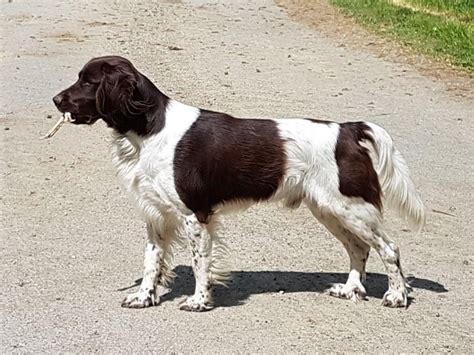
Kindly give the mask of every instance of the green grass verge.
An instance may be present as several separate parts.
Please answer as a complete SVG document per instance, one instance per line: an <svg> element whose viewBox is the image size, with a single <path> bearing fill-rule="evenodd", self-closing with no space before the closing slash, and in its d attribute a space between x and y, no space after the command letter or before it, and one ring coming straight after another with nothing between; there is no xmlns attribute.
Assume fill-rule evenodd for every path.
<svg viewBox="0 0 474 355"><path fill-rule="evenodd" d="M468 0L413 0L397 1L403 5L396 5L393 1L387 0L330 0L331 3L342 8L358 21L379 33L388 34L417 49L427 54L447 59L454 64L474 71L474 24L472 20L474 16L474 0ZM404 3L414 8L404 7Z"/></svg>
<svg viewBox="0 0 474 355"><path fill-rule="evenodd" d="M457 17L460 21L472 21L474 13L474 0L405 0L404 2L421 8L443 13Z"/></svg>

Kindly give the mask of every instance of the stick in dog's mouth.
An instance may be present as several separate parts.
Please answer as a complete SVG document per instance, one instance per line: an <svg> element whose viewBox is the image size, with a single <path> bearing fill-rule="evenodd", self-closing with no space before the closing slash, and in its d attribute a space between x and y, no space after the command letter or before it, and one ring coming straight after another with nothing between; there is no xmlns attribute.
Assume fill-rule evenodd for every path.
<svg viewBox="0 0 474 355"><path fill-rule="evenodd" d="M40 138L41 140L46 139L48 139L52 137L57 133L64 123L69 123L74 122L74 119L72 119L71 114L68 112L67 112L63 114L59 120L46 135Z"/></svg>

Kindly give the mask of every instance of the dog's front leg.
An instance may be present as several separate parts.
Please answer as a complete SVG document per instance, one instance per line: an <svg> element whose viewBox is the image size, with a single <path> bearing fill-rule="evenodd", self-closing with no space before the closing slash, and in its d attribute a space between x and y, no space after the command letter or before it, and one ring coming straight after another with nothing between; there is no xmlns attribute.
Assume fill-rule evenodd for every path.
<svg viewBox="0 0 474 355"><path fill-rule="evenodd" d="M147 223L148 238L146 244L144 262L144 275L139 290L136 292L128 295L122 302L122 307L133 308L143 308L157 305L159 302L159 297L157 294L157 287L160 280L164 277L163 273L168 272L164 261L165 255L168 252L167 247L168 243L165 235L162 235L154 225L150 223Z"/></svg>
<svg viewBox="0 0 474 355"><path fill-rule="evenodd" d="M194 274L196 283L195 288L195 293L183 301L180 305L180 310L193 311L206 311L214 308L212 293L211 267L212 257L212 236L209 232L207 225L200 223L195 216L185 218L185 224L186 236L188 238L192 254L192 267Z"/></svg>

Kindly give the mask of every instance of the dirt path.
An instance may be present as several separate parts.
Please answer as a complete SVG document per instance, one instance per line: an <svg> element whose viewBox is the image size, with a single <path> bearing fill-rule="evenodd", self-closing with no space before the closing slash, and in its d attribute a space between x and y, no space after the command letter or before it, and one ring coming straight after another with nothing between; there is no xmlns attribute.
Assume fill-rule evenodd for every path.
<svg viewBox="0 0 474 355"><path fill-rule="evenodd" d="M474 147L472 141L474 104L461 98L453 99L442 82L427 79L407 65L388 63L365 51L341 47L338 42L289 19L283 10L270 1L228 1L224 4L196 0L179 2L104 1L96 6L87 1L61 2L46 0L30 6L18 1L1 1L0 121L1 147L1 258L2 262L0 352L131 352L204 353L352 351L385 352L472 351L473 317L473 248L472 199ZM176 260L178 279L159 307L139 311L120 308L119 303L141 275L144 228L118 184L109 160L108 131L103 125L63 129L53 141L38 141L38 137L49 129L56 117L50 97L74 80L80 67L92 56L114 52L128 57L169 95L195 105L246 116L309 116L338 120L366 119L384 125L392 134L409 163L429 211L434 210L424 232L416 237L390 215L387 229L401 247L405 273L411 275L414 299L408 310L385 309L379 305L387 281L377 255L369 257L368 301L358 305L322 294L327 283L343 281L349 264L343 248L313 220L304 208L293 213L267 205L228 220L223 231L232 250L231 261L234 279L229 288L217 290L217 302L221 307L202 315L177 311L178 299L193 291L187 251L178 249Z"/></svg>
<svg viewBox="0 0 474 355"><path fill-rule="evenodd" d="M339 46L370 53L387 61L416 69L418 73L432 80L442 81L447 91L454 97L459 97L474 100L474 73L451 64L446 60L420 54L415 49L388 36L381 36L360 25L348 15L344 14L343 10L329 4L329 0L276 0L276 3L284 8L292 19L304 23L313 28L321 34L327 36Z"/></svg>

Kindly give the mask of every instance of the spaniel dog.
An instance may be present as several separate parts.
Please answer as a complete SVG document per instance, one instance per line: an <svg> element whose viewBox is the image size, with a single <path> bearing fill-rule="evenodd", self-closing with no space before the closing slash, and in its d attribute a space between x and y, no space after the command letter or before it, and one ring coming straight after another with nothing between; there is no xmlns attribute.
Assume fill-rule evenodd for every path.
<svg viewBox="0 0 474 355"><path fill-rule="evenodd" d="M127 296L122 303L122 307L139 308L158 305L157 285L167 285L174 278L170 263L174 243L183 235L189 243L192 255L192 267L196 282L194 294L180 303L180 308L189 311L205 311L214 308L212 285L225 282L229 275L222 266L222 245L216 233L218 222L222 215L233 210L246 208L261 201L280 202L291 209L305 204L317 220L325 226L344 246L350 258L350 271L346 284L335 284L328 290L331 295L356 301L365 298L366 292L363 284L366 264L370 248L374 248L382 259L388 275L389 287L383 298L383 305L390 307L407 307L408 286L401 270L399 249L389 238L382 228L382 212L385 205L392 206L413 225L422 228L425 217L423 204L410 177L406 163L399 151L395 149L390 136L383 128L368 122L339 123L312 119L264 119L236 118L227 114L196 108L174 100L164 94L126 59L114 55L91 59L79 73L78 81L52 99L60 112L71 114L73 123L91 125L101 118L113 131L113 163L146 223L148 235L144 260L144 275L139 290Z"/></svg>

